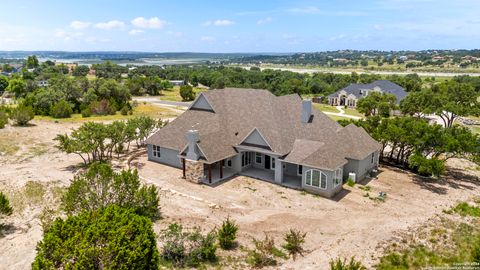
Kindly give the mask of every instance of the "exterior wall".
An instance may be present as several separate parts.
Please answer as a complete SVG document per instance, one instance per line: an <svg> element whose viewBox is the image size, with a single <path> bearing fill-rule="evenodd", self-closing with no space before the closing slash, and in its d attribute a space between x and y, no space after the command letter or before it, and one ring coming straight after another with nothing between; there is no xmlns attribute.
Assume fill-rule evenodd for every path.
<svg viewBox="0 0 480 270"><path fill-rule="evenodd" d="M303 189L311 193L317 194L322 196L325 197L330 198L337 194L342 188L342 184L340 184L336 187L334 187L333 179L334 175L333 171L320 170L315 168L305 166L303 167L302 182L302 189ZM323 189L309 186L305 184L306 182L306 178L305 180L306 175L305 172L311 169L318 170L326 174L327 178L327 185L326 189Z"/></svg>
<svg viewBox="0 0 480 270"><path fill-rule="evenodd" d="M344 166L343 174L343 178L347 180L349 172L353 172L356 173L356 180L357 182L362 180L366 177L369 172L378 167L379 157L379 152L375 150L374 155L374 160L372 164L371 159L371 155L368 155L365 159L361 160L356 160L348 159L348 163Z"/></svg>
<svg viewBox="0 0 480 270"><path fill-rule="evenodd" d="M285 165L284 174L290 176L298 176L297 173L297 166L296 164L288 163L284 163Z"/></svg>
<svg viewBox="0 0 480 270"><path fill-rule="evenodd" d="M178 168L182 168L182 164L180 159L178 157L179 153L178 151L166 148L160 148L160 158L153 156L153 145L148 144L147 147L148 156L148 160L157 162L171 166Z"/></svg>

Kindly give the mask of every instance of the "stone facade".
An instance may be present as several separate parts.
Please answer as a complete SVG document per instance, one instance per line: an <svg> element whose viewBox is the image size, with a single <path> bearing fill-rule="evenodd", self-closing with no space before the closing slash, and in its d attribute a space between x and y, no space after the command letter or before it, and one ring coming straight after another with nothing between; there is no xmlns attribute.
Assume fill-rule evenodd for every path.
<svg viewBox="0 0 480 270"><path fill-rule="evenodd" d="M198 161L193 160L185 159L185 179L188 181L195 183L201 183L204 176L204 164Z"/></svg>

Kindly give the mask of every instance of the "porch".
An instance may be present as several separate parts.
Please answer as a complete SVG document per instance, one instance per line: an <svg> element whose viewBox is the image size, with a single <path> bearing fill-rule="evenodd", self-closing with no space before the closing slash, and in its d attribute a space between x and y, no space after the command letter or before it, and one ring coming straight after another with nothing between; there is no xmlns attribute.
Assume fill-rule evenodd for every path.
<svg viewBox="0 0 480 270"><path fill-rule="evenodd" d="M212 164L204 164L204 176L202 180L202 183L210 185L215 184L231 177L235 175L236 173L232 168L228 167L226 167L224 161L220 161Z"/></svg>
<svg viewBox="0 0 480 270"><path fill-rule="evenodd" d="M251 167L241 172L240 175L241 175L265 181L276 184L282 185L290 188L297 189L301 189L301 176L296 176L286 175L282 172L284 175L281 183L275 181L275 171L255 167Z"/></svg>

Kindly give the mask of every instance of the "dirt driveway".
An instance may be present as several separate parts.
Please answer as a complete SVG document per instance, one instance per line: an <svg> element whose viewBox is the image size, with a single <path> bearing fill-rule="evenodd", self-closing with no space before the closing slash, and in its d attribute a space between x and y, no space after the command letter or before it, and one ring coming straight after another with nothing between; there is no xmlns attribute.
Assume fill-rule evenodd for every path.
<svg viewBox="0 0 480 270"><path fill-rule="evenodd" d="M370 196L377 196L380 191L388 193L386 202L379 202L365 197L366 192L360 189L361 184L351 188L345 185L344 191L332 200L312 195L242 176L236 177L215 187L193 184L181 179L181 170L147 161L144 155L132 163L137 166L144 181L156 184L162 188L161 206L164 219L155 224L157 231L174 221L181 221L186 227L200 226L204 228L212 228L219 225L228 216L236 220L240 227L239 241L241 245L251 247L251 237L263 237L264 232L274 237L278 246L282 241L282 236L291 227L307 232L306 247L309 253L295 261L290 260L281 265L281 269L326 269L330 260L339 256L346 257L354 256L368 266L373 265L383 246L395 233L417 227L432 217L459 201L480 194L479 171L470 171L465 168L451 170L448 177L438 182L427 182L415 176L393 168L382 167L378 178L368 182ZM456 162L457 167L466 163Z"/></svg>

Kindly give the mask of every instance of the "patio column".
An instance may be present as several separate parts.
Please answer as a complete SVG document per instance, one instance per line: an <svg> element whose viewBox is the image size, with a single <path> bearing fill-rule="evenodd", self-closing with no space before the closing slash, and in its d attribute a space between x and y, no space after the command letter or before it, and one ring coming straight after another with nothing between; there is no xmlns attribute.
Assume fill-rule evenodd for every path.
<svg viewBox="0 0 480 270"><path fill-rule="evenodd" d="M212 183L212 170L211 166L213 165L209 164L208 165L208 177L209 183Z"/></svg>
<svg viewBox="0 0 480 270"><path fill-rule="evenodd" d="M220 163L220 179L224 178L223 177L223 167L224 161L222 160L218 163Z"/></svg>
<svg viewBox="0 0 480 270"><path fill-rule="evenodd" d="M275 161L275 170L274 174L275 182L278 183L282 183L283 181L283 165L281 161L281 160L278 159L280 158L276 158Z"/></svg>
<svg viewBox="0 0 480 270"><path fill-rule="evenodd" d="M182 163L183 177L185 180L186 176L186 163L185 158L182 158Z"/></svg>

